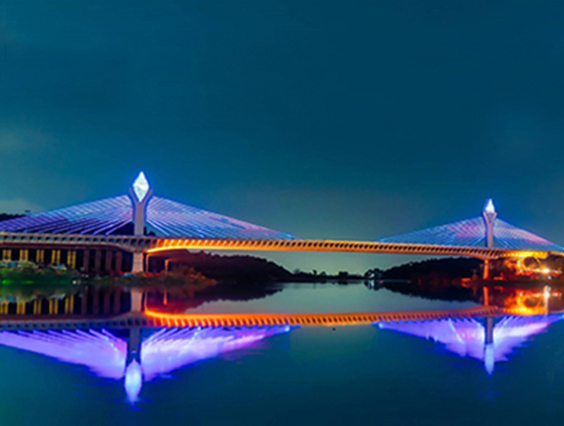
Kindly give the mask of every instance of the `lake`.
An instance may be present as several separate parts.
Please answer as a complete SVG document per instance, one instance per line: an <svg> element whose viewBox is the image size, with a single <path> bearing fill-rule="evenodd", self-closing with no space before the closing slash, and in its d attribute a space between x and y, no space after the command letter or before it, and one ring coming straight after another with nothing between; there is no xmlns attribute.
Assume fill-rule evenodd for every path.
<svg viewBox="0 0 564 426"><path fill-rule="evenodd" d="M293 327L283 326L243 329L157 330L153 329L6 331L0 333L0 397L5 401L0 412L0 425L96 425L105 424L128 425L304 425L321 424L352 425L383 424L387 425L518 424L542 423L555 424L562 418L561 400L564 396L564 324L561 314L498 318L493 321L493 343L486 344L487 320L476 318L333 327ZM367 312L462 309L478 306L475 301L455 302L411 297L382 288L374 290L362 284L288 284L250 291L245 300L207 300L196 303L169 294L166 309L188 313L266 313ZM160 298L147 299L156 307Z"/></svg>

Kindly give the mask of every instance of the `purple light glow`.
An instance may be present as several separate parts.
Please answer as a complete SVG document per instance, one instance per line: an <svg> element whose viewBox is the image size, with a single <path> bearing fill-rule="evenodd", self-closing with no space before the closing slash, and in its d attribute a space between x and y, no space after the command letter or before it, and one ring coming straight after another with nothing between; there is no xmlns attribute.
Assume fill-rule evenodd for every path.
<svg viewBox="0 0 564 426"><path fill-rule="evenodd" d="M133 404L137 401L144 382L149 381L200 360L219 356L223 353L251 346L265 338L290 331L290 326L234 329L212 328L182 329L160 329L141 343L140 363L134 359L126 367L127 351L127 341L114 336L106 330L99 331L40 331L0 332L0 345L16 348L48 356L67 363L84 365L98 376L118 380L124 379L124 386L128 401Z"/></svg>
<svg viewBox="0 0 564 426"><path fill-rule="evenodd" d="M258 328L233 330L213 329L163 329L151 336L142 343L141 362L145 380L149 381L158 376L203 359L216 357L222 353L235 350L249 346L267 337L290 330L290 326L280 327Z"/></svg>
<svg viewBox="0 0 564 426"><path fill-rule="evenodd" d="M138 396L141 390L143 382L143 373L141 367L137 361L133 360L127 367L125 371L124 388L125 388L128 400L132 404L138 401Z"/></svg>
<svg viewBox="0 0 564 426"><path fill-rule="evenodd" d="M157 236L190 238L243 239L290 239L294 238L291 234L283 233L270 229L155 196L150 199L147 208L146 224ZM100 235L110 235L133 221L132 202L127 195L115 197L50 211L4 221L0 222L0 231L11 232L54 233Z"/></svg>
<svg viewBox="0 0 564 426"><path fill-rule="evenodd" d="M127 348L126 342L114 336L105 330L99 332L94 330L84 331L36 331L30 332L24 331L16 332L0 331L0 345L7 346L40 354L55 358L63 362L84 365L100 377L115 379L121 379L124 373Z"/></svg>
<svg viewBox="0 0 564 426"><path fill-rule="evenodd" d="M465 319L461 320L449 319L418 322L378 323L379 329L387 329L424 338L431 339L444 345L445 349L461 357L468 357L483 361L488 375L493 373L495 362L508 361L508 356L514 349L522 344L531 336L543 332L553 323L562 320L563 315L550 315L546 316L524 317L503 317L493 328L493 343L486 345L486 330L483 324L473 319Z"/></svg>
<svg viewBox="0 0 564 426"><path fill-rule="evenodd" d="M410 233L381 239L380 242L397 243L430 244L452 246L485 247L486 231L484 221L482 217L475 218L461 221ZM564 248L536 235L498 219L494 223L494 247L519 250L563 251Z"/></svg>

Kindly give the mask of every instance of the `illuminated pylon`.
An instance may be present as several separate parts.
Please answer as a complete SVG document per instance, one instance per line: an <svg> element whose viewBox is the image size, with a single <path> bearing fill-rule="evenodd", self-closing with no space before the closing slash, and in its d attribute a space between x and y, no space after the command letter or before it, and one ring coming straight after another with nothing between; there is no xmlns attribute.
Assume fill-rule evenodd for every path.
<svg viewBox="0 0 564 426"><path fill-rule="evenodd" d="M484 219L486 230L486 248L494 248L494 223L497 216L494 205L492 199L488 199L484 208L482 215Z"/></svg>
<svg viewBox="0 0 564 426"><path fill-rule="evenodd" d="M129 190L133 208L133 213L134 235L144 235L147 205L153 193L143 172L140 172L138 176ZM143 272L144 268L143 256L143 252L135 252L133 255L133 259L132 272Z"/></svg>
<svg viewBox="0 0 564 426"><path fill-rule="evenodd" d="M484 221L485 225L485 229L486 235L485 234L486 246L488 248L494 248L494 223L497 216L494 205L492 199L488 199L484 207L482 214ZM483 278L485 279L489 278L489 261L485 260L484 265Z"/></svg>

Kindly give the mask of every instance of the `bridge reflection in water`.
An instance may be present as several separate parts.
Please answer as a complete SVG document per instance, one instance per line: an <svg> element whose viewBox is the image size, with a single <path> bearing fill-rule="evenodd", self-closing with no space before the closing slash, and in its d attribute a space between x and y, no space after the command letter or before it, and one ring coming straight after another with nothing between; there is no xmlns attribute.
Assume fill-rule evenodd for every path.
<svg viewBox="0 0 564 426"><path fill-rule="evenodd" d="M128 401L135 404L144 383L182 367L204 359L215 357L223 353L247 347L267 337L281 333L287 332L291 329L287 326L262 328L232 329L212 328L143 330L137 327L111 332L105 329L97 330L64 330L0 332L0 345L7 346L48 356L63 362L84 365L99 377L123 381Z"/></svg>
<svg viewBox="0 0 564 426"><path fill-rule="evenodd" d="M512 351L532 336L547 330L550 325L563 319L563 314L549 314L549 303L538 306L515 305L514 299L505 298L505 306L479 306L473 309L409 312L314 314L176 314L146 309L142 301L149 299L142 290L130 290L111 288L80 288L61 294L17 294L4 297L0 310L0 345L24 350L51 357L63 362L85 366L99 377L122 381L128 401L133 404L138 400L143 384L193 363L256 344L265 338L288 332L298 326L332 326L372 324L384 329L433 340L457 356L473 358L482 361L488 374L493 373L496 362L507 361ZM527 308L534 315L512 315L516 312L524 314ZM507 300L513 300L508 307Z"/></svg>
<svg viewBox="0 0 564 426"><path fill-rule="evenodd" d="M532 336L546 331L551 324L564 318L563 314L555 314L551 315L515 317L517 316L506 316L495 319L491 317L481 321L472 318L468 319L448 319L420 322L383 322L378 324L379 329L391 330L435 341L443 345L446 350L461 357L469 357L482 361L488 374L493 374L496 362L507 361L510 354Z"/></svg>

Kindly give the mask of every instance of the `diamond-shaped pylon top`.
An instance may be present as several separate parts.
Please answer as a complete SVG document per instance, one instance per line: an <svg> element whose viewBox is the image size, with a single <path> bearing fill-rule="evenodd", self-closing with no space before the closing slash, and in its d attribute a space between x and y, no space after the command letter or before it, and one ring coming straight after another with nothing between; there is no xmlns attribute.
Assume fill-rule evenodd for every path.
<svg viewBox="0 0 564 426"><path fill-rule="evenodd" d="M495 213L495 208L492 199L488 199L484 208L484 212L489 213Z"/></svg>
<svg viewBox="0 0 564 426"><path fill-rule="evenodd" d="M149 184L143 172L140 172L133 184L133 190L139 202L143 201L146 195L149 190Z"/></svg>

